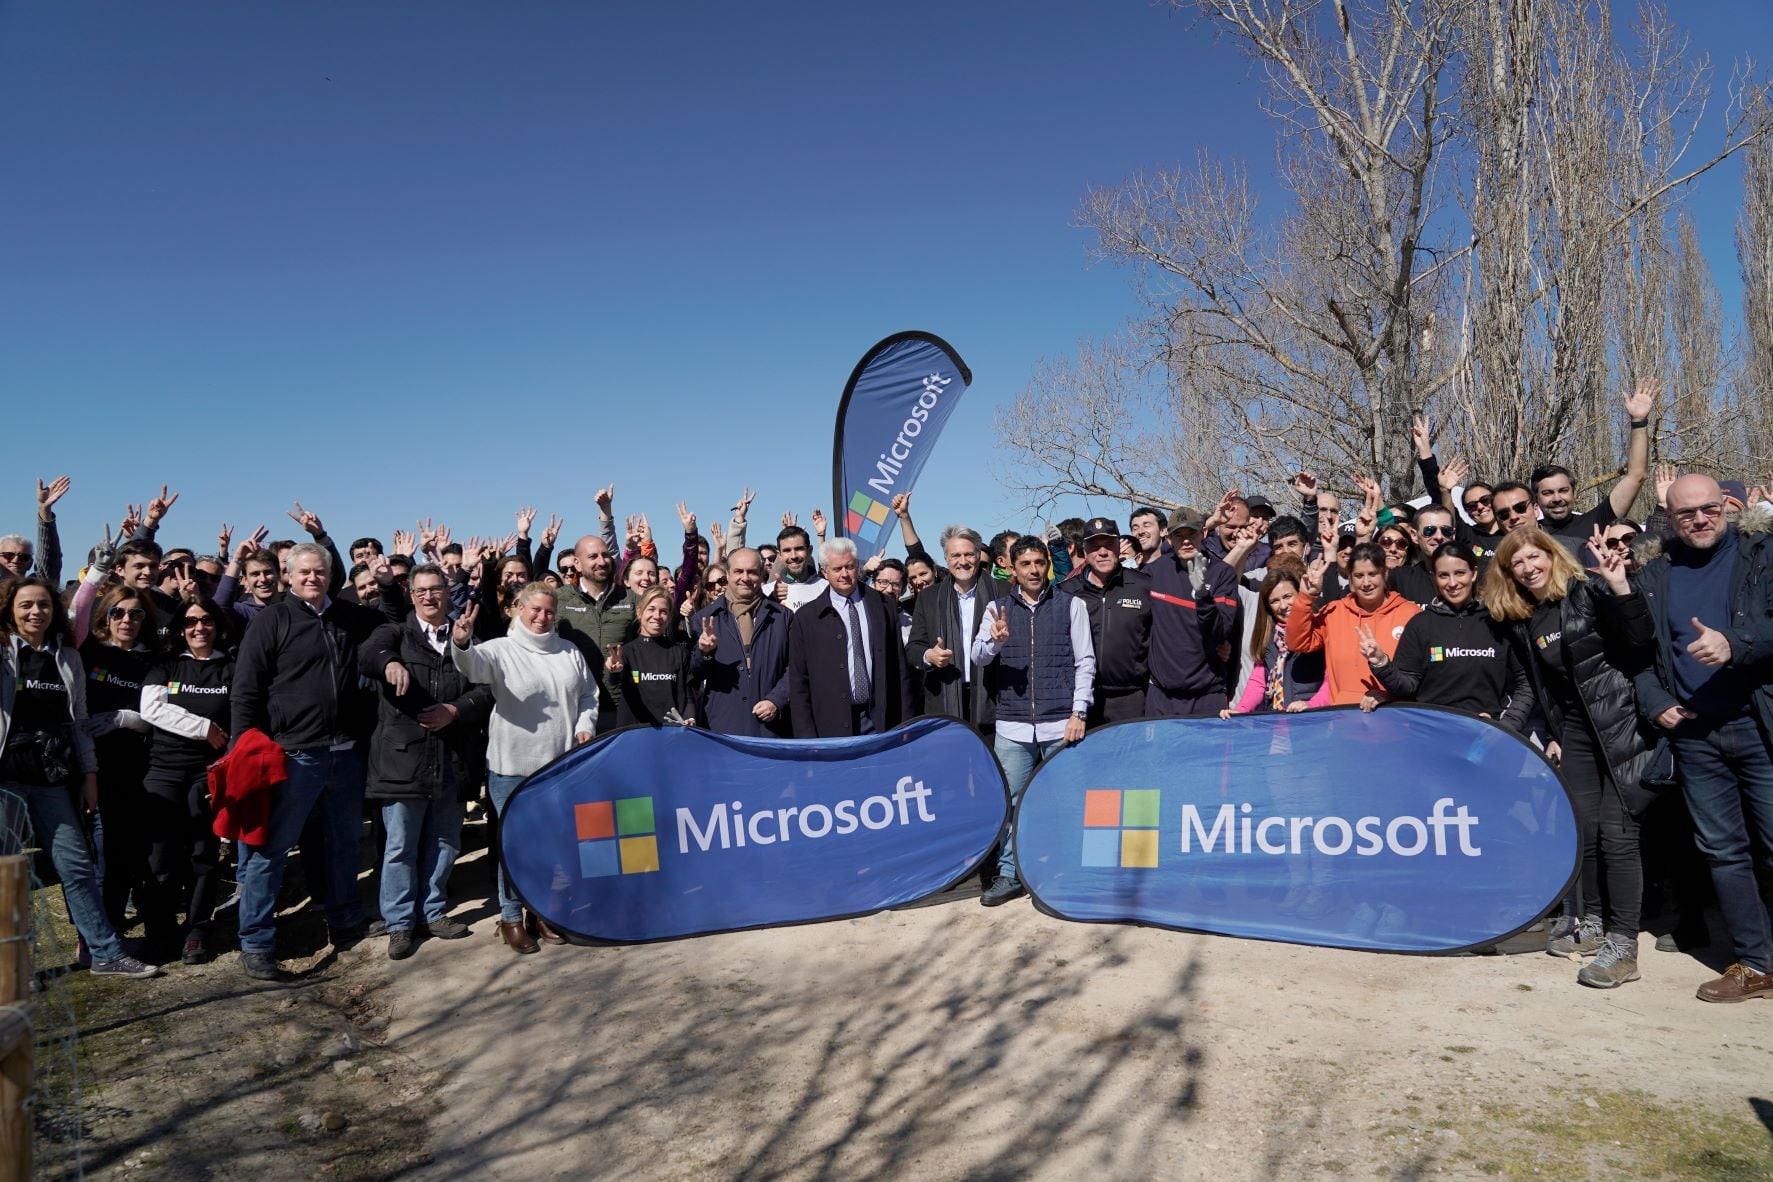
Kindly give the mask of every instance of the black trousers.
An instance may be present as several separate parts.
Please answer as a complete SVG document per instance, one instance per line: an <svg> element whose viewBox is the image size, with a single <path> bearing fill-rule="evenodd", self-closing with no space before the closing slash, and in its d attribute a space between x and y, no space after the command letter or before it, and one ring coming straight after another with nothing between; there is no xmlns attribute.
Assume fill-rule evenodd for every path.
<svg viewBox="0 0 1773 1182"><path fill-rule="evenodd" d="M1627 811L1620 793L1611 782L1604 756L1584 723L1572 718L1564 728L1560 769L1573 795L1582 857L1579 915L1603 919L1605 931L1635 940L1640 930L1643 883L1639 822Z"/></svg>
<svg viewBox="0 0 1773 1182"><path fill-rule="evenodd" d="M115 931L123 932L128 899L149 879L148 846L144 831L146 800L143 783L148 769L145 755L120 751L114 746L104 747L99 772L99 815L103 830L102 851L102 899L104 910Z"/></svg>
<svg viewBox="0 0 1773 1182"><path fill-rule="evenodd" d="M1138 687L1130 689L1097 690L1088 714L1087 723L1090 729L1111 723L1146 718L1146 687Z"/></svg>
<svg viewBox="0 0 1773 1182"><path fill-rule="evenodd" d="M144 783L146 804L144 820L149 875L144 910L145 933L151 941L170 941L179 933L178 913L185 912L187 930L201 930L209 924L217 903L221 842L213 832L205 769L187 770L152 767Z"/></svg>

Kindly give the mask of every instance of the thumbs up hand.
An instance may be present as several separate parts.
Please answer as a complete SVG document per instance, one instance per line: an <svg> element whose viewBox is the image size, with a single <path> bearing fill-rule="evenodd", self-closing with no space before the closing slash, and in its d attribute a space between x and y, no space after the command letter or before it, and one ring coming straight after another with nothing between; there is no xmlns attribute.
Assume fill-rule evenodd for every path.
<svg viewBox="0 0 1773 1182"><path fill-rule="evenodd" d="M953 651L943 647L943 638L939 636L933 645L926 650L926 661L931 668L947 668L953 661Z"/></svg>
<svg viewBox="0 0 1773 1182"><path fill-rule="evenodd" d="M1721 632L1705 625L1695 616L1691 621L1694 628L1700 632L1698 638L1687 645L1687 652L1707 667L1720 667L1729 663L1732 655L1729 639Z"/></svg>

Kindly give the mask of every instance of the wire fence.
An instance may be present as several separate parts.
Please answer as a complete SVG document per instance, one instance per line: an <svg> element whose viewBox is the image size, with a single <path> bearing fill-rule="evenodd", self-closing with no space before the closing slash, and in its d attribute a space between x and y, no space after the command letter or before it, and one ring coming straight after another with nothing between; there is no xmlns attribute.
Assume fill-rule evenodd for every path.
<svg viewBox="0 0 1773 1182"><path fill-rule="evenodd" d="M84 1178L83 1146L86 1136L78 1058L78 1028L73 997L67 979L76 968L74 956L62 933L72 929L60 891L47 887L41 872L47 868L47 856L37 845L25 799L12 792L0 788L0 854L32 854L30 950L31 978L30 995L34 1058L34 1083L26 1099L34 1138L32 1177L39 1180Z"/></svg>

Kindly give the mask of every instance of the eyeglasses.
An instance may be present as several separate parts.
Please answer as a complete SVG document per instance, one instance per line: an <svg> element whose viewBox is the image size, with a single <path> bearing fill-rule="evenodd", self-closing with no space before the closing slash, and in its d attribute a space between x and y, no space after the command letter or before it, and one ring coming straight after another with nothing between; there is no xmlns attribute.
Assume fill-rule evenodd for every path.
<svg viewBox="0 0 1773 1182"><path fill-rule="evenodd" d="M1604 539L1603 544L1605 548L1623 550L1628 549L1637 535L1636 533L1628 533Z"/></svg>
<svg viewBox="0 0 1773 1182"><path fill-rule="evenodd" d="M215 619L211 616L206 614L197 616L188 616L183 618L182 623L183 629L188 630L201 626L211 628L215 627Z"/></svg>
<svg viewBox="0 0 1773 1182"><path fill-rule="evenodd" d="M1507 520L1519 515L1527 515L1530 511L1528 502L1523 501L1515 504L1508 505L1494 504L1495 515L1500 519Z"/></svg>
<svg viewBox="0 0 1773 1182"><path fill-rule="evenodd" d="M412 587L410 594L415 598L436 598L445 595L445 588L441 586L428 586L424 587Z"/></svg>
<svg viewBox="0 0 1773 1182"><path fill-rule="evenodd" d="M1449 525L1444 526L1424 525L1419 528L1419 533L1426 537L1443 536L1454 537L1455 529Z"/></svg>
<svg viewBox="0 0 1773 1182"><path fill-rule="evenodd" d="M145 610L140 608L126 608L114 607L108 611L107 618L112 621L132 620L137 621L143 620L146 614Z"/></svg>
<svg viewBox="0 0 1773 1182"><path fill-rule="evenodd" d="M1722 516L1724 508L1722 503L1715 502L1676 511L1671 515L1678 521L1689 523L1699 519L1715 520Z"/></svg>

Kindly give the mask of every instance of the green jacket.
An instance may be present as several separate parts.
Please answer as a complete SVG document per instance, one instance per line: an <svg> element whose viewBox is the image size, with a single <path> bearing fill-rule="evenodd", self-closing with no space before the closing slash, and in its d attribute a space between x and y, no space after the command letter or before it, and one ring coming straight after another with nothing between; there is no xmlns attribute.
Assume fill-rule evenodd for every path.
<svg viewBox="0 0 1773 1182"><path fill-rule="evenodd" d="M624 586L613 583L604 594L594 599L588 596L577 586L562 586L558 592L557 632L580 650L600 688L600 707L605 710L614 709L614 702L603 683L602 673L607 645L622 645L637 635L637 621L632 597Z"/></svg>

